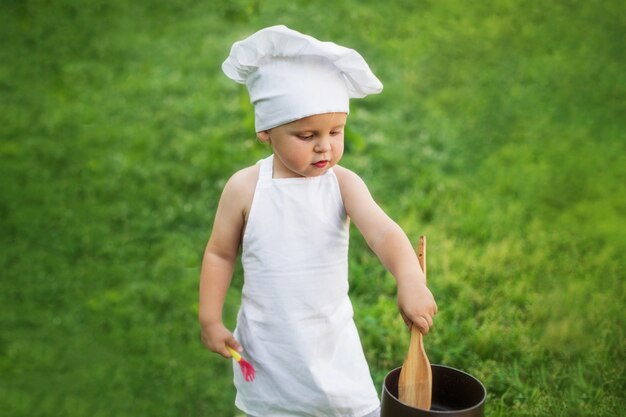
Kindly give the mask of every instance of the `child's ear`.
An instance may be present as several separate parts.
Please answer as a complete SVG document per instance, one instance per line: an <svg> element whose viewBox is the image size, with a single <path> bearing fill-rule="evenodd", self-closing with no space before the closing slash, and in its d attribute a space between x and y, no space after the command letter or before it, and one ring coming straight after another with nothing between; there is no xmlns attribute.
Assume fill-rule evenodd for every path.
<svg viewBox="0 0 626 417"><path fill-rule="evenodd" d="M265 131L260 131L256 133L258 140L262 142L269 142L270 140L269 130L263 130Z"/></svg>

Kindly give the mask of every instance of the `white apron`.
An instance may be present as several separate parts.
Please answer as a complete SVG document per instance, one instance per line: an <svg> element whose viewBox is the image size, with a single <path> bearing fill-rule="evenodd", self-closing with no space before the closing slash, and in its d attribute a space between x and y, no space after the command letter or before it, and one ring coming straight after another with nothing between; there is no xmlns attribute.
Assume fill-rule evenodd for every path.
<svg viewBox="0 0 626 417"><path fill-rule="evenodd" d="M348 295L348 263L349 220L345 212L336 176L331 169L320 177L272 179L273 156L260 161L260 173L243 239L242 261L244 272L242 299L235 335L245 349L245 353L256 369L256 379L250 383L244 381L236 363L233 378L237 389L236 406L247 414L266 417L362 417L375 410L379 403L353 319L353 310Z"/></svg>

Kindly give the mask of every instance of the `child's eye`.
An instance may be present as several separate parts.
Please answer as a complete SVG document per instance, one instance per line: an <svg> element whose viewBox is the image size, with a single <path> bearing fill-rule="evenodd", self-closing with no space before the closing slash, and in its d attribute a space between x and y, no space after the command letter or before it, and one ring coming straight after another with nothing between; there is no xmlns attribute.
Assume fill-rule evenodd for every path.
<svg viewBox="0 0 626 417"><path fill-rule="evenodd" d="M298 138L302 140L311 140L313 137L312 133L311 135L297 135Z"/></svg>
<svg viewBox="0 0 626 417"><path fill-rule="evenodd" d="M331 134L331 136L336 136L341 134L343 132L341 131L333 131L329 134Z"/></svg>

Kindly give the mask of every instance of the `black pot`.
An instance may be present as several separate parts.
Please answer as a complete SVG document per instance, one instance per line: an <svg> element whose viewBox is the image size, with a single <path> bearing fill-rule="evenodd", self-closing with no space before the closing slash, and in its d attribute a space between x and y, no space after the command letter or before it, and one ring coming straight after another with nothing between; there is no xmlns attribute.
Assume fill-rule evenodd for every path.
<svg viewBox="0 0 626 417"><path fill-rule="evenodd" d="M430 410L424 410L412 407L398 400L398 382L401 368L397 368L388 373L384 380L381 405L381 417L414 417L437 416L460 417L483 417L484 404L486 397L486 390L480 381L465 372L449 367L431 364L432 374L432 405Z"/></svg>

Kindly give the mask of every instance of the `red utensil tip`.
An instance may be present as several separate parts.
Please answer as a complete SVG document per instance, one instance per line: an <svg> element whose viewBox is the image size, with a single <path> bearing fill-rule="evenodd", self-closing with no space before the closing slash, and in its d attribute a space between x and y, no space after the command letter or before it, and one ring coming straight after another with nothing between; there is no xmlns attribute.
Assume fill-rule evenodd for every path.
<svg viewBox="0 0 626 417"><path fill-rule="evenodd" d="M235 360L239 363L242 373L246 382L252 382L255 377L255 371L253 366L240 355L240 354L230 347L226 345L226 349L229 351L233 358Z"/></svg>
<svg viewBox="0 0 626 417"><path fill-rule="evenodd" d="M240 368L244 377L245 381L250 382L254 381L255 375L255 371L253 365L248 362L244 359L242 357L239 361Z"/></svg>

